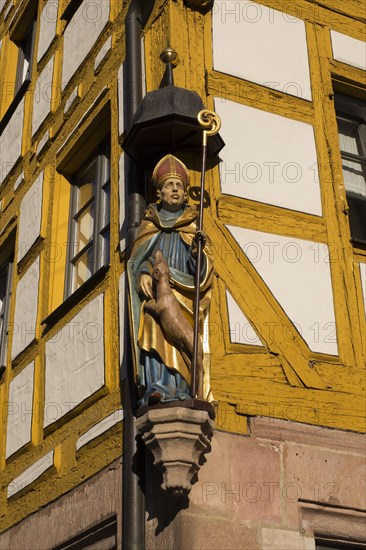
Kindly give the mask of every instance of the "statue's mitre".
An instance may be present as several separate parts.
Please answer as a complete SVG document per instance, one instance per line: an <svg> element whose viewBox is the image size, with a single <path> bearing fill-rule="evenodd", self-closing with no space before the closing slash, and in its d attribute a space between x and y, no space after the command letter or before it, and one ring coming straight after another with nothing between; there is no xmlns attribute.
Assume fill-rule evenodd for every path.
<svg viewBox="0 0 366 550"><path fill-rule="evenodd" d="M152 181L155 187L159 189L164 183L167 179L172 177L179 178L182 182L186 188L189 183L189 173L187 168L184 163L174 156L170 154L168 154L161 159L156 165L153 172L152 177Z"/></svg>

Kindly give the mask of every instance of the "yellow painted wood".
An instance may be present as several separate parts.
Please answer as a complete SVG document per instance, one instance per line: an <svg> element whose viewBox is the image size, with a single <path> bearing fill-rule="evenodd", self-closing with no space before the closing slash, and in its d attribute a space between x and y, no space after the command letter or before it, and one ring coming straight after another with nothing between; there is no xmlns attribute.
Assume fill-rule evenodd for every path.
<svg viewBox="0 0 366 550"><path fill-rule="evenodd" d="M362 5L362 0L358 0L346 3L341 0L323 0L320 2L313 0L283 0L261 0L261 4L293 16L295 18L313 22L322 25L326 25L335 30L349 35L362 40L365 36L365 16L364 5Z"/></svg>
<svg viewBox="0 0 366 550"><path fill-rule="evenodd" d="M272 380L279 383L287 384L287 380L280 362L277 356L265 353L254 351L245 353L237 351L236 353L231 352L221 356L214 356L212 363L212 372L214 378L225 373L234 381L235 380L237 385L245 384L245 378L255 378Z"/></svg>
<svg viewBox="0 0 366 550"><path fill-rule="evenodd" d="M89 447L87 452L77 461L77 467L70 467L72 463L70 461L68 467L61 468L50 477L42 476L41 480L33 483L30 487L23 490L21 499L16 496L10 500L7 504L5 517L2 521L2 529L6 529L43 506L66 493L79 484L81 479L84 481L108 465L121 455L121 429L116 426L108 432L102 443L94 447ZM57 448L57 454L61 457L68 455L61 452L61 448ZM62 449L67 453L68 449Z"/></svg>
<svg viewBox="0 0 366 550"><path fill-rule="evenodd" d="M221 222L225 224L231 224L233 219L239 226L261 231L267 232L270 226L270 231L275 234L318 242L327 243L327 238L325 224L322 218L301 213L241 198L221 195L217 203L217 213Z"/></svg>
<svg viewBox="0 0 366 550"><path fill-rule="evenodd" d="M8 35L3 40L1 57L2 61L1 69L2 71L2 77L0 113L2 118L13 100L14 94L16 74L18 55L18 48L10 39Z"/></svg>
<svg viewBox="0 0 366 550"><path fill-rule="evenodd" d="M158 89L165 69L158 56L169 43L178 50L180 62L174 70L176 84L198 92L207 106L213 108L213 96L230 100L313 125L315 129L324 216L320 218L221 194L218 168L209 164L205 184L212 200L205 212L205 231L212 237L215 253L215 275L210 317L211 384L218 407L217 428L246 435L248 417L256 414L347 430L364 431L364 377L366 328L358 263L366 260L366 252L350 245L346 205L332 95L333 87L344 91L352 83L355 94L364 92L363 72L331 59L330 28L362 40L364 33L363 0L346 3L340 0L307 1L264 0L260 3L305 19L314 102L309 102L212 70L211 14L204 15L185 7L183 0L157 0L144 32L147 90ZM23 151L24 155L16 172L2 188L0 197L5 197L6 211L0 214L0 225L5 231L0 237L0 246L15 227L22 198L37 174L44 169L46 177L43 199L41 237L14 273L14 289L10 309L10 324L14 321L15 292L17 283L36 256L41 255L41 287L38 322L63 302L70 183L56 171L58 163L76 143L89 121L107 101L111 102L112 152L111 237L111 266L107 277L46 332L37 328L38 340L8 369L0 386L1 405L7 402L10 381L30 361L35 360L34 414L32 425L32 442L5 464L6 408L0 406L0 505L3 530L70 490L121 455L121 431L119 425L76 452L75 445L78 437L121 406L119 371L118 277L124 270L124 256L118 253L118 161L121 151L118 141L116 74L125 56L124 35L124 18L130 2L113 0L111 12L112 52L98 74L94 76L93 53L68 85L69 90L80 84L81 100L65 117L63 111L69 92L60 93L64 21L58 21L56 38L47 57L55 54L53 109L50 118L52 144L39 160L34 153L36 145L31 136L32 97L26 98ZM340 353L339 359L310 351L224 225L229 224L327 244L335 253L331 266ZM43 431L44 385L44 352L46 342L91 300L103 291L105 298L105 350L106 386L77 407L72 413ZM225 293L226 287L266 345L262 348L231 343ZM50 477L37 481L19 497L6 502L6 485L51 449L55 449L55 466ZM0 64L2 76L9 70L8 48L17 50L4 33ZM200 154L181 156L192 165L192 186L199 184ZM27 181L14 193L13 184L22 169ZM99 105L92 105L104 86L109 86L108 94ZM7 105L2 94L0 102L0 115ZM104 34L93 51L97 52L105 38ZM60 1L59 14L69 2ZM12 342L9 334L8 361ZM88 121L82 120L90 108ZM197 202L197 197L191 196L190 203ZM332 87L331 72L335 81Z"/></svg>
<svg viewBox="0 0 366 550"><path fill-rule="evenodd" d="M207 73L207 89L208 93L218 98L217 102L229 100L232 101L269 112L274 112L279 115L306 123L312 123L314 114L311 102L250 82L233 76L226 75L216 71ZM211 52L208 53L212 56Z"/></svg>
<svg viewBox="0 0 366 550"><path fill-rule="evenodd" d="M235 406L231 404L224 401L221 401L218 406L216 412L216 417L215 421L217 430L222 430L240 434L247 435L248 433L248 418L244 416L238 415Z"/></svg>
<svg viewBox="0 0 366 550"><path fill-rule="evenodd" d="M363 398L332 391L324 391L292 387L286 384L279 384L270 380L266 380L247 378L245 384L234 388L232 382L224 375L218 375L213 378L216 399L236 403L240 414L253 416L257 415L262 416L287 419L289 420L349 430L365 432L365 410Z"/></svg>
<svg viewBox="0 0 366 550"><path fill-rule="evenodd" d="M342 362L348 366L364 366L364 357L362 351L359 317L355 292L355 284L353 254L347 216L347 205L342 173L342 167L339 146L338 132L332 95L332 85L329 61L331 55L329 35L327 30L317 26L308 25L307 32L310 55L310 68L313 85L319 92L314 98L314 106L316 115L315 128L319 165L319 170L325 221L327 225L328 245L331 250L330 259L337 329L337 335L339 351Z"/></svg>
<svg viewBox="0 0 366 550"><path fill-rule="evenodd" d="M290 383L294 385L303 385L313 387L325 387L316 371L308 367L307 347L272 296L271 296L263 282L238 245L226 229L214 223L212 219L206 216L205 221L205 229L211 238L214 248L221 252L215 254L215 268L220 274L233 297L246 313L249 320L268 349L280 356L282 364ZM288 337L284 338L284 329ZM225 241L225 249L221 246ZM240 287L236 281L241 281Z"/></svg>
<svg viewBox="0 0 366 550"><path fill-rule="evenodd" d="M44 373L44 349L42 345L42 353L35 357L34 379L33 400L33 406L32 408L33 412L31 432L31 438L32 444L36 447L42 444L43 440L43 431L44 409L43 405L44 401L45 386Z"/></svg>
<svg viewBox="0 0 366 550"><path fill-rule="evenodd" d="M47 255L50 259L49 268L49 300L48 313L50 313L63 302L65 274L67 254L68 230L69 203L70 199L70 184L64 177L55 172L54 181L54 187L52 213L52 225L49 240L47 244Z"/></svg>

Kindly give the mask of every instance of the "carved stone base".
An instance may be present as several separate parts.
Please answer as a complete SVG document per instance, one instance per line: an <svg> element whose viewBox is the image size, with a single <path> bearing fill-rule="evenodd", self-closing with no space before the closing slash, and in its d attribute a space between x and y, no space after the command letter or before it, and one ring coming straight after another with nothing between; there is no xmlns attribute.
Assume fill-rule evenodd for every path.
<svg viewBox="0 0 366 550"><path fill-rule="evenodd" d="M188 493L191 488L192 479L199 470L201 456L210 449L210 442L214 429L214 422L207 411L192 409L180 405L172 407L150 409L137 419L137 427L147 447L152 451L154 458L154 465L161 470L163 477L162 488L176 494Z"/></svg>

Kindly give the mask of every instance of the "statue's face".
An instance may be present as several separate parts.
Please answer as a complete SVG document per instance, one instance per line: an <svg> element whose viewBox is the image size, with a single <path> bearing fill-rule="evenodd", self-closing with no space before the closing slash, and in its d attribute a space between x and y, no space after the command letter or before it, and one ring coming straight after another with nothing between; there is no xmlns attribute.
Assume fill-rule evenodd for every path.
<svg viewBox="0 0 366 550"><path fill-rule="evenodd" d="M182 206L187 196L184 185L180 179L175 177L171 177L166 180L161 188L162 189L157 190L157 194L158 198L160 198L163 208L169 211L174 212L178 211Z"/></svg>

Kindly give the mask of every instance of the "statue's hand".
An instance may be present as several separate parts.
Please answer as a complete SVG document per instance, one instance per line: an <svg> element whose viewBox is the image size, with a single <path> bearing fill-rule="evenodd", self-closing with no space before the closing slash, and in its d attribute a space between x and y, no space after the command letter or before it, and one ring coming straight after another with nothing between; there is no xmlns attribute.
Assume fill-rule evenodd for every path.
<svg viewBox="0 0 366 550"><path fill-rule="evenodd" d="M145 273L141 274L139 284L139 292L143 294L145 297L149 298L153 299L152 280L152 279L150 275Z"/></svg>
<svg viewBox="0 0 366 550"><path fill-rule="evenodd" d="M203 231L197 231L196 234L193 239L192 244L192 257L197 260L198 244L199 239L202 243L202 249L204 248L207 241L207 237Z"/></svg>

